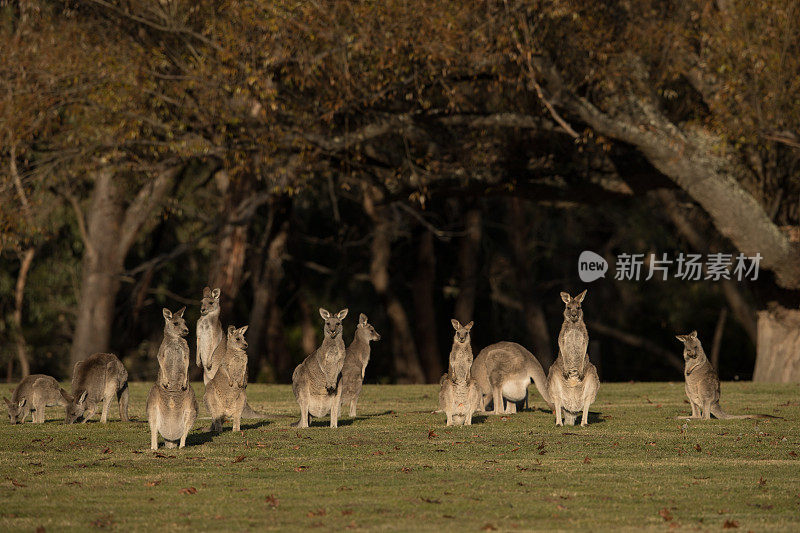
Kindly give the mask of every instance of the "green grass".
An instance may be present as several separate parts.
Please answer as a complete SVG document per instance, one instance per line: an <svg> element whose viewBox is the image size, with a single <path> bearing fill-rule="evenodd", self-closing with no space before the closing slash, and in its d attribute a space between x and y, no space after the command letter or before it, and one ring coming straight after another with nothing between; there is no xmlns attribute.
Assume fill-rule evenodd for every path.
<svg viewBox="0 0 800 533"><path fill-rule="evenodd" d="M288 427L299 413L289 386L249 385L250 404L272 415L266 423L246 422L242 433L225 432L213 438L202 429L210 422L199 419L185 449L151 452L143 405L150 384L131 385L131 412L140 422L120 423L114 406L110 423L64 426L59 408L49 408L47 424L0 425L0 530L34 530L40 525L51 531L115 528L119 530L172 529L288 529L491 530L615 530L687 528L712 531L737 522L740 531L800 531L800 385L723 383L723 408L732 413L768 413L785 419L682 422L673 418L688 411L681 383L602 384L594 409L596 421L587 427L556 428L552 414L538 409L506 417L477 416L472 427L446 428L444 414L434 414L437 386L365 386L358 420L344 419L334 431L322 419L306 431ZM541 400L533 390L532 405L542 407ZM199 400L203 384L195 384Z"/></svg>

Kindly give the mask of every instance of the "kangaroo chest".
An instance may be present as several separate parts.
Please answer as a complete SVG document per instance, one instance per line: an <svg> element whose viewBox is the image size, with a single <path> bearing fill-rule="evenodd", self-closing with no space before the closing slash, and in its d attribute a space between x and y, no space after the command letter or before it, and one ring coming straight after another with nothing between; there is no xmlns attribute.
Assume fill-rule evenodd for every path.
<svg viewBox="0 0 800 533"><path fill-rule="evenodd" d="M203 363L207 363L210 359L221 338L221 328L216 328L218 322L201 319L198 323L197 328L198 344L197 348Z"/></svg>

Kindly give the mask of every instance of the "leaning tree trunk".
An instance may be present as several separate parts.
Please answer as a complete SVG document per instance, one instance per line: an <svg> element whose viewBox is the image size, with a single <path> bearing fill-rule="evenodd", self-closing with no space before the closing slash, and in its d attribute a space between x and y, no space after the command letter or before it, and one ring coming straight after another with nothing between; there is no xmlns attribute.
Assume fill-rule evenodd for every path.
<svg viewBox="0 0 800 533"><path fill-rule="evenodd" d="M379 207L375 205L380 198L380 193L373 189L364 192L364 210L373 221L372 260L370 267L370 278L376 292L382 300L392 327L391 340L396 376L399 383L425 383L425 376L417 352L413 334L407 315L400 301L389 287L389 265L391 258L391 246L392 224L386 207Z"/></svg>
<svg viewBox="0 0 800 533"><path fill-rule="evenodd" d="M440 354L437 336L437 323L434 298L436 258L435 254L433 233L424 228L419 239L416 276L413 281L413 294L415 317L415 326L414 330L420 355L427 381L431 383L437 382L443 373L442 354Z"/></svg>
<svg viewBox="0 0 800 533"><path fill-rule="evenodd" d="M170 189L180 171L180 166L160 171L156 178L143 187L126 209L122 208L113 172L106 170L99 172L96 177L86 222L76 198L71 199L77 215L78 225L85 247L81 268L81 283L78 307L78 313L71 350L71 366L94 353L108 350L114 316L114 306L127 254L156 205L160 204Z"/></svg>
<svg viewBox="0 0 800 533"><path fill-rule="evenodd" d="M28 274L35 254L35 249L31 247L25 250L22 255L20 268L15 289L15 306L13 316L14 333L17 355L20 363L21 377L24 378L30 375L30 365L27 347L22 327L22 314L24 298L24 292Z"/></svg>
<svg viewBox="0 0 800 533"><path fill-rule="evenodd" d="M781 383L800 382L800 310L788 309L773 303L769 308L758 312L758 325L757 356L753 380L759 382L777 382Z"/></svg>
<svg viewBox="0 0 800 533"><path fill-rule="evenodd" d="M511 246L514 264L515 279L523 309L525 323L533 344L528 348L535 355L544 368L549 368L553 361L551 342L544 311L534 291L528 258L529 224L525 217L522 201L518 199L511 199L509 207L509 239Z"/></svg>
<svg viewBox="0 0 800 533"><path fill-rule="evenodd" d="M482 216L479 208L471 208L464 215L465 235L459 243L459 271L460 276L459 291L454 308L454 317L464 325L473 319L478 280L479 264L478 258L480 249Z"/></svg>

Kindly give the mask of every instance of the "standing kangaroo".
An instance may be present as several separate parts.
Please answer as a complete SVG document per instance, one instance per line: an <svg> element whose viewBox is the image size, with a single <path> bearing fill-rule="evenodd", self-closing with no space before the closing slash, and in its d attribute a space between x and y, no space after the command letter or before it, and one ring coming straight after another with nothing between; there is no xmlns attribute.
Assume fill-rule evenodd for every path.
<svg viewBox="0 0 800 533"><path fill-rule="evenodd" d="M292 378L292 389L301 411L300 420L292 426L308 428L311 416L320 417L330 413L330 428L338 427L338 418L341 402L342 389L341 384L341 374L346 353L344 342L342 338L342 321L348 313L348 309L344 309L333 315L320 307L319 312L324 321L324 338L320 347L295 368Z"/></svg>
<svg viewBox="0 0 800 533"><path fill-rule="evenodd" d="M491 400L494 414L516 413L516 403L525 400L528 395L528 387L532 381L542 397L551 409L553 408L547 385L547 378L541 365L532 353L517 343L509 342L500 342L483 348L474 361L471 372L478 384L483 398L482 407L486 407ZM506 400L506 408L503 407L503 400Z"/></svg>
<svg viewBox="0 0 800 533"><path fill-rule="evenodd" d="M247 354L245 350L248 346L244 336L248 326L237 329L233 326L229 326L226 341L226 362L207 385L204 397L204 403L212 418L211 430L217 433L221 431L225 417L233 418L233 431L240 431L240 422L246 401L247 369Z"/></svg>
<svg viewBox="0 0 800 533"><path fill-rule="evenodd" d="M40 374L26 376L13 391L11 401L3 397L4 402L6 403L11 424L24 423L27 416L31 414L33 423L43 423L45 419L45 407L57 405L67 408L74 400L72 396L62 389L55 378Z"/></svg>
<svg viewBox="0 0 800 533"><path fill-rule="evenodd" d="M440 380L439 406L447 415L447 426L458 425L471 425L473 413L480 404L481 396L477 382L471 375L471 368L473 361L470 333L473 321L462 327L459 321L452 318L451 322L455 330L453 342L449 358L448 372L444 374Z"/></svg>
<svg viewBox="0 0 800 533"><path fill-rule="evenodd" d="M206 286L203 290L203 297L201 303L201 315L196 324L197 345L196 364L203 369L204 384L207 385L217 372L220 362L214 358L215 352L221 356L225 353L224 344L226 340L220 320L220 288L212 289ZM221 348L221 352L216 352L217 348Z"/></svg>
<svg viewBox="0 0 800 533"><path fill-rule="evenodd" d="M684 344L685 376L685 391L691 405L692 412L691 416L680 416L681 419L710 419L711 414L718 419L732 419L763 418L767 415L730 415L723 411L719 404L720 394L720 383L717 373L708 359L697 336L697 331L693 331L687 335L679 335L675 337Z"/></svg>
<svg viewBox="0 0 800 533"><path fill-rule="evenodd" d="M188 345L184 337L189 333L183 316L185 307L173 314L170 310L165 308L163 314L165 320L164 337L158 353L159 371L157 382L151 389L147 399L147 408L148 420L151 432L151 450L158 449L158 433L164 437L166 447L172 448L176 446L175 441L180 441L179 447L184 448L186 438L197 416L198 407L194 391L188 384L188 372L190 357Z"/></svg>
<svg viewBox="0 0 800 533"><path fill-rule="evenodd" d="M226 363L227 348L226 347L227 337L224 333L220 319L220 300L221 292L219 288L212 289L206 286L203 290L203 297L201 303L201 316L196 325L197 341L197 351L196 364L203 369L203 379L206 386ZM267 418L264 414L253 410L246 400L241 416L246 419Z"/></svg>
<svg viewBox="0 0 800 533"><path fill-rule="evenodd" d="M349 417L355 417L358 398L361 391L366 368L370 357L370 341L378 341L381 337L369 322L367 316L362 313L359 317L359 321L353 341L347 348L342 371L342 404L350 404Z"/></svg>
<svg viewBox="0 0 800 533"><path fill-rule="evenodd" d="M595 367L588 359L588 333L583 318L581 304L586 294L585 290L573 298L566 292L559 293L565 305L564 320L558 339L559 351L557 359L550 368L548 378L548 391L553 402L557 427L562 425L562 410L564 423L574 425L577 417L582 411L581 426L587 426L589 407L594 402L599 386L599 378Z"/></svg>
<svg viewBox="0 0 800 533"><path fill-rule="evenodd" d="M72 423L82 416L84 424L95 415L98 403L103 401L100 423L106 423L109 409L113 399L118 399L120 417L122 421L128 421L128 405L129 401L128 374L124 366L114 354L106 353L97 353L75 364L72 381L72 393L73 401L66 408L66 423Z"/></svg>

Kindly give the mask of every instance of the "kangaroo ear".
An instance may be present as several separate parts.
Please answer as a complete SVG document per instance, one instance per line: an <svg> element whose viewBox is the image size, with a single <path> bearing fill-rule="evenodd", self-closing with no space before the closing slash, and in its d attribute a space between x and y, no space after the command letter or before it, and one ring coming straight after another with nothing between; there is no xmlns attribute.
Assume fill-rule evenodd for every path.
<svg viewBox="0 0 800 533"><path fill-rule="evenodd" d="M234 325L229 325L227 331L227 335L230 336L234 333L236 328L235 327Z"/></svg>
<svg viewBox="0 0 800 533"><path fill-rule="evenodd" d="M23 399L19 401L18 406L20 408L24 406L27 400L25 399L27 398L23 398Z"/></svg>
<svg viewBox="0 0 800 533"><path fill-rule="evenodd" d="M366 325L368 321L368 319L366 315L362 313L359 316L359 325Z"/></svg>
<svg viewBox="0 0 800 533"><path fill-rule="evenodd" d="M203 290L203 298L207 298L211 296L212 292L211 293L211 289L209 286L205 286Z"/></svg>
<svg viewBox="0 0 800 533"><path fill-rule="evenodd" d="M219 299L221 294L221 290L218 288L216 288L211 291L211 296L215 299Z"/></svg>
<svg viewBox="0 0 800 533"><path fill-rule="evenodd" d="M570 303L571 299L570 295L568 293L564 292L560 292L560 294L562 301L566 304Z"/></svg>
<svg viewBox="0 0 800 533"><path fill-rule="evenodd" d="M586 294L587 290L586 288L585 290L576 296L575 296L574 300L580 303L582 302Z"/></svg>
<svg viewBox="0 0 800 533"><path fill-rule="evenodd" d="M686 336L684 335L676 335L676 337L679 341L684 342L686 341Z"/></svg>
<svg viewBox="0 0 800 533"><path fill-rule="evenodd" d="M244 335L244 334L247 330L249 326L250 325L246 325L241 328L240 329L241 334Z"/></svg>
<svg viewBox="0 0 800 533"><path fill-rule="evenodd" d="M689 335L689 337L696 339L698 334L696 330L693 330Z"/></svg>
<svg viewBox="0 0 800 533"><path fill-rule="evenodd" d="M346 308L341 310L337 313L337 317L339 320L343 320L347 315L350 309Z"/></svg>
<svg viewBox="0 0 800 533"><path fill-rule="evenodd" d="M473 326L475 322L471 321L463 327L469 332Z"/></svg>
<svg viewBox="0 0 800 533"><path fill-rule="evenodd" d="M162 312L164 317L166 320L170 320L172 317L172 313L169 309L165 308L163 308Z"/></svg>
<svg viewBox="0 0 800 533"><path fill-rule="evenodd" d="M461 325L459 321L455 319L451 319L451 323L454 329L457 330L461 328Z"/></svg>
<svg viewBox="0 0 800 533"><path fill-rule="evenodd" d="M182 318L186 308L185 306L181 308L174 314L177 318Z"/></svg>
<svg viewBox="0 0 800 533"><path fill-rule="evenodd" d="M77 401L78 404L82 404L85 402L87 395L87 391L84 391L80 396Z"/></svg>
<svg viewBox="0 0 800 533"><path fill-rule="evenodd" d="M328 320L329 319L331 315L326 309L320 307L319 312L321 316L324 320Z"/></svg>

